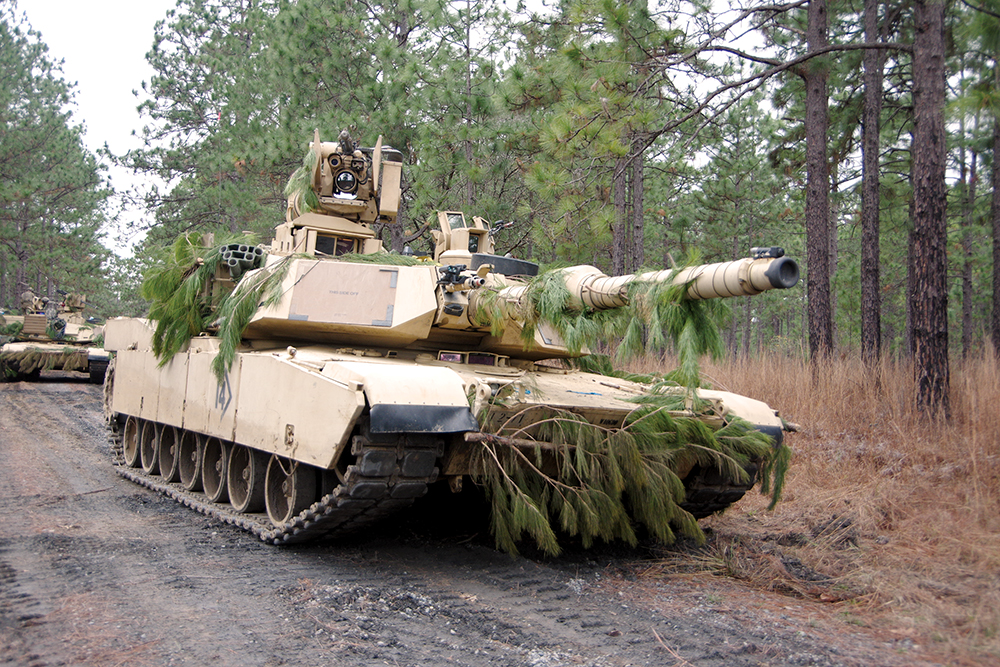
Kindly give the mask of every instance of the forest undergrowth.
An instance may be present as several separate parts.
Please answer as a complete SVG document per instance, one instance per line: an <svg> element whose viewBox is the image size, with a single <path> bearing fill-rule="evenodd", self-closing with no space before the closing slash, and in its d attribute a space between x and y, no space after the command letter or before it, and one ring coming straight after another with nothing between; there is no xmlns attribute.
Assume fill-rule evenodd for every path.
<svg viewBox="0 0 1000 667"><path fill-rule="evenodd" d="M690 552L669 551L645 576L667 576L696 569L739 579L759 588L831 604L844 619L919 646L949 665L995 664L1000 658L1000 458L1000 371L997 358L989 351L975 358L951 363L951 420L935 421L916 410L912 367L908 363L884 361L874 371L849 354L818 365L776 354L704 364L703 375L714 387L764 400L802 430L788 436L794 453L782 501L774 511L765 511L769 499L752 492L728 512L701 522L710 534L707 547ZM669 369L672 360L635 362L627 369L638 372Z"/></svg>

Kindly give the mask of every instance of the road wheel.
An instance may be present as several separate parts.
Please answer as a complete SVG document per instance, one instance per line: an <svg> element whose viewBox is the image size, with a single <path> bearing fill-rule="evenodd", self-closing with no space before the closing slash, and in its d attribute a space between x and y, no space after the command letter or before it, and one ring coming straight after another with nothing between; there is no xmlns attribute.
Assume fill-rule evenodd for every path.
<svg viewBox="0 0 1000 667"><path fill-rule="evenodd" d="M125 465L134 468L138 467L140 463L140 449L139 444L140 420L132 416L128 416L126 422L122 442L122 452Z"/></svg>
<svg viewBox="0 0 1000 667"><path fill-rule="evenodd" d="M144 419L140 433L140 457L143 470L148 474L159 474L158 450L160 425Z"/></svg>
<svg viewBox="0 0 1000 667"><path fill-rule="evenodd" d="M230 446L215 437L208 437L204 444L201 463L202 481L203 491L211 502L223 503L228 501L228 492L226 481L227 462Z"/></svg>
<svg viewBox="0 0 1000 667"><path fill-rule="evenodd" d="M180 443L178 447L177 464L180 482L187 491L198 491L202 490L201 467L202 453L204 438L201 434L186 430L182 432Z"/></svg>
<svg viewBox="0 0 1000 667"><path fill-rule="evenodd" d="M236 511L241 512L259 512L265 508L265 484L268 461L268 456L262 452L240 445L233 445L231 449L227 469L227 483L229 490L230 501Z"/></svg>
<svg viewBox="0 0 1000 667"><path fill-rule="evenodd" d="M158 458L160 474L166 482L175 482L179 480L179 474L178 467L179 459L178 455L179 445L178 430L176 427L164 425L160 430L160 434L158 448Z"/></svg>
<svg viewBox="0 0 1000 667"><path fill-rule="evenodd" d="M273 455L267 467L266 480L266 505L268 516L274 525L282 526L316 501L316 470L308 465Z"/></svg>

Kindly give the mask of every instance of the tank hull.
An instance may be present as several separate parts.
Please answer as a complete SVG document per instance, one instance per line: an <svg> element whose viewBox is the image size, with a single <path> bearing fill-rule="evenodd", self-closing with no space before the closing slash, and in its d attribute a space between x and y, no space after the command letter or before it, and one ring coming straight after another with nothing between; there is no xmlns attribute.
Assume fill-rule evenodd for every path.
<svg viewBox="0 0 1000 667"><path fill-rule="evenodd" d="M295 542L338 531L355 529L410 504L437 481L460 488L462 478L473 472L474 453L484 437L498 436L516 444L533 436L532 424L554 414L569 414L598 427L619 427L650 387L639 383L522 361L510 366L499 356L370 347L364 348L317 344L296 347L279 340L246 341L220 383L211 369L219 350L219 339L208 335L192 339L186 348L162 364L152 352L152 324L135 318L108 321L106 345L116 352L113 370L106 386L106 414L119 442L118 469L127 477L248 530L273 543ZM201 445L188 454L178 448L177 455L199 457L205 490L215 484L205 470L239 485L247 470L233 472L228 461L205 453L208 443L282 470L298 465L309 471L314 489L301 511L290 517L269 506L252 511L236 511L232 504L185 486L167 463L158 471L135 452L149 446L151 460L173 460L167 449L187 438ZM717 428L725 417L739 416L780 441L782 421L765 403L725 392L701 391L700 398L712 405ZM697 470L690 466L676 472L692 489L692 503L686 507L696 518L724 508L741 497L755 480L717 480L707 489ZM360 513L340 507L343 503L368 503ZM265 499L281 505L286 497L275 491Z"/></svg>
<svg viewBox="0 0 1000 667"><path fill-rule="evenodd" d="M92 382L102 383L111 355L97 344L103 334L103 327L87 324L79 313L66 314L66 319L59 319L60 329L50 328L50 319L42 313L30 313L23 316L0 316L0 326L17 325L17 333L13 336L0 336L0 380L21 380L38 378L42 371L72 371L88 373Z"/></svg>
<svg viewBox="0 0 1000 667"><path fill-rule="evenodd" d="M0 379L17 380L36 378L43 371L75 371L89 374L91 382L102 383L110 357L109 353L101 348L64 343L28 342L12 342L0 346Z"/></svg>

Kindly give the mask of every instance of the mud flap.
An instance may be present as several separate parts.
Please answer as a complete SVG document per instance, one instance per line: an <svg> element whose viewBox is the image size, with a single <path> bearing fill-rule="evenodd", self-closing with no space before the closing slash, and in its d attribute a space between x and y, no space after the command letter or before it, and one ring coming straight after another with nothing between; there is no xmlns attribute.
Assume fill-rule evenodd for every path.
<svg viewBox="0 0 1000 667"><path fill-rule="evenodd" d="M478 424L471 410L462 377L449 368L419 364L349 361L337 361L327 362L322 374L341 382L353 382L362 387L370 409L370 428L372 433L417 433L436 434L478 431Z"/></svg>
<svg viewBox="0 0 1000 667"><path fill-rule="evenodd" d="M396 404L376 404L371 406L370 419L370 428L373 433L451 433L480 430L476 421L469 407Z"/></svg>
<svg viewBox="0 0 1000 667"><path fill-rule="evenodd" d="M754 424L755 429L767 435L772 437L774 449L777 449L783 443L784 433L782 427L770 425Z"/></svg>

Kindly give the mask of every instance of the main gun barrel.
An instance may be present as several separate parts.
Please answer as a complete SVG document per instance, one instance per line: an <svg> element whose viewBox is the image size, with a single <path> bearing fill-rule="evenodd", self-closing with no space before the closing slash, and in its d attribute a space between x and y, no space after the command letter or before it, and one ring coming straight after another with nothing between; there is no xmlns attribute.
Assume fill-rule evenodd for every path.
<svg viewBox="0 0 1000 667"><path fill-rule="evenodd" d="M628 285L633 282L671 282L677 284L691 283L686 294L689 299L723 298L754 295L772 289L786 289L795 285L799 278L799 269L796 261L783 255L779 248L770 257L750 258L726 262L688 267L680 270L666 270L618 276L608 276L594 266L575 266L562 270L566 285L570 292L572 301L579 309L584 307L600 310L622 307L627 304ZM513 286L501 290L501 297L509 303L517 303L527 290L527 286Z"/></svg>

